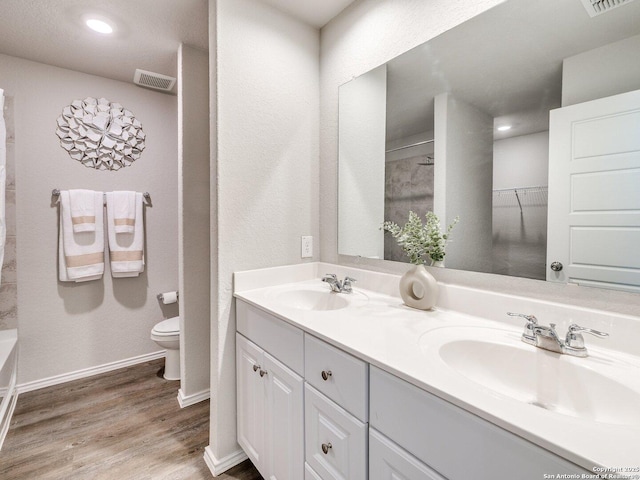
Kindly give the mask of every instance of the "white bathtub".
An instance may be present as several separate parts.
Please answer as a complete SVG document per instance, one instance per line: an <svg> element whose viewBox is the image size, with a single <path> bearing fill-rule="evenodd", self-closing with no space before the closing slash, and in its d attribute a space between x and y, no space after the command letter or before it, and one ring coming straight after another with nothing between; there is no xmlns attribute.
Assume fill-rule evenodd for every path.
<svg viewBox="0 0 640 480"><path fill-rule="evenodd" d="M17 367L17 329L0 330L0 449L1 449L8 430L17 399L16 387Z"/></svg>

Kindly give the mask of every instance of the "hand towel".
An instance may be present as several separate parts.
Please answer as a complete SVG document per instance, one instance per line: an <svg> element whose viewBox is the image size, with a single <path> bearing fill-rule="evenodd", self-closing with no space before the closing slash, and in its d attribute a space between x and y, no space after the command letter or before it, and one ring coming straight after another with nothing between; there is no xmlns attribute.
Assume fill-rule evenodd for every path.
<svg viewBox="0 0 640 480"><path fill-rule="evenodd" d="M115 212L107 206L107 225L109 245L111 273L113 277L133 277L137 276L144 271L144 234L143 211L143 198L142 193L135 192L135 220L133 233L117 233L115 227L114 216ZM109 196L106 197L108 202Z"/></svg>
<svg viewBox="0 0 640 480"><path fill-rule="evenodd" d="M116 233L134 233L134 229L136 217L136 192L130 191L115 191L106 193L107 201L107 210L112 212L112 220L108 221L113 224Z"/></svg>
<svg viewBox="0 0 640 480"><path fill-rule="evenodd" d="M91 232L96 230L95 221L96 221L95 212L95 192L91 190L74 189L76 190L69 190L71 217L74 232ZM102 210L102 204L99 209Z"/></svg>
<svg viewBox="0 0 640 480"><path fill-rule="evenodd" d="M94 191L95 224L96 228L94 232L84 232L74 233L73 228L70 205L69 191L60 191L60 222L59 245L59 281L68 281L83 282L101 278L104 272L104 231L103 208L103 193Z"/></svg>

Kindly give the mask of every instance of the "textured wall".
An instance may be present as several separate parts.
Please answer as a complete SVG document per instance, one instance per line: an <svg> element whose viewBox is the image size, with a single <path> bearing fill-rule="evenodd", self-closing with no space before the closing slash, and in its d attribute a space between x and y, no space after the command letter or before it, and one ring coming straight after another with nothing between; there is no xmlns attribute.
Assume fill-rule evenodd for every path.
<svg viewBox="0 0 640 480"><path fill-rule="evenodd" d="M179 81L178 106L179 164L179 275L181 330L181 396L187 397L209 390L210 282L210 212L209 208L210 186L209 170L210 166L209 131L209 91L208 52L181 44L178 56Z"/></svg>
<svg viewBox="0 0 640 480"><path fill-rule="evenodd" d="M161 309L155 296L159 292L176 289L178 280L177 245L177 150L176 97L140 88L134 85L0 55L0 83L15 102L15 146L17 197L17 260L20 267L17 278L20 346L19 383L29 382L114 362L161 350L149 337L151 327L165 316L177 315L177 307ZM138 278L112 279L108 273L102 280L78 284L57 282L58 208L50 204L52 188L84 188L103 191L120 190L149 191L154 205L146 210L146 271ZM140 159L131 166L117 172L97 171L85 167L68 156L55 135L56 119L64 107L75 99L82 99L88 96L103 97L123 104L140 120L147 135L147 146Z"/></svg>
<svg viewBox="0 0 640 480"><path fill-rule="evenodd" d="M216 62L217 80L217 166L217 224L212 226L212 234L217 236L212 256L212 271L216 278L212 297L211 420L210 452L219 461L236 452L235 347L235 315L232 296L233 271L300 263L300 235L313 235L316 242L316 260L318 235L318 111L319 107L318 78L319 35L317 30L287 16L257 0L220 0L210 3L210 12L214 12L216 45L210 48L211 62Z"/></svg>
<svg viewBox="0 0 640 480"><path fill-rule="evenodd" d="M337 204L338 86L354 77L370 70L501 2L501 0L463 0L454 2L411 0L358 0L321 29L320 186L322 194L322 207L320 211L321 245L321 261L340 262L348 265L358 261L360 267L399 273L406 271L406 264L401 263L339 256L337 249ZM508 293L527 295L559 302L640 315L638 295L569 285L550 284L546 282L496 275L446 269L432 269L438 280Z"/></svg>

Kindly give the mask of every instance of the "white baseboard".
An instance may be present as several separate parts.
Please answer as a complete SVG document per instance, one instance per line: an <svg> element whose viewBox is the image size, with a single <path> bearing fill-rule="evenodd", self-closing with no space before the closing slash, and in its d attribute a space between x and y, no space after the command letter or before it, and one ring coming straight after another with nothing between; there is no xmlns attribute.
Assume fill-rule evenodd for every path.
<svg viewBox="0 0 640 480"><path fill-rule="evenodd" d="M185 395L181 387L178 391L178 397L177 395L178 402L181 408L184 408L206 400L210 398L210 390L208 389L189 395Z"/></svg>
<svg viewBox="0 0 640 480"><path fill-rule="evenodd" d="M14 390L12 397L4 401L10 401L6 412L2 419L0 419L0 451L2 447L10 426L11 421L12 417L17 401L18 396L18 392Z"/></svg>
<svg viewBox="0 0 640 480"><path fill-rule="evenodd" d="M76 371L42 379L24 383L17 386L18 393L23 393L84 378L122 368L165 357L165 350L159 351L134 357Z"/></svg>
<svg viewBox="0 0 640 480"><path fill-rule="evenodd" d="M221 459L216 459L209 446L205 447L204 458L206 464L214 477L219 475L244 461L248 458L245 452L241 449Z"/></svg>

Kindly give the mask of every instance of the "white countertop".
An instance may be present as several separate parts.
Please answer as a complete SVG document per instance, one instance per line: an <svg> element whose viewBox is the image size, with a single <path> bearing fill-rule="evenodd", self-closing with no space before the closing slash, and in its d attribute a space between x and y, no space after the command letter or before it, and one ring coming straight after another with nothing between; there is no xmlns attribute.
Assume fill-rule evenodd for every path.
<svg viewBox="0 0 640 480"><path fill-rule="evenodd" d="M536 348L520 342L522 323L508 320L503 322L438 307L432 311L420 311L405 306L400 298L387 293L397 289L397 276L362 271L357 273L368 279L363 286L374 286L377 291L354 287L354 291L369 298L363 304L337 310L311 311L288 307L276 300L276 293L303 285L329 287L321 282L317 273L326 267L304 265L277 270L277 275L270 275L270 269L235 274L235 297L259 308L372 364L534 443L590 471L595 467L616 469L640 467L640 412L626 425L611 424L564 415L522 402L500 394L459 374L440 360L436 350L430 351L420 341L423 336L432 334L436 329L453 326L497 328L525 348ZM561 361L582 362L587 369L589 362L615 363L615 368L608 371L612 378L632 390L640 393L640 358L627 352L601 348L589 336L586 340L590 355L587 360L563 355ZM591 315L593 328L603 322L613 322L605 313L596 312ZM635 317L620 319L636 328ZM275 278L289 280L289 284L276 284ZM628 473L631 478L640 478L640 471ZM382 277L392 277L389 289ZM542 355L558 355L538 349ZM288 268L295 274L281 275ZM614 392L604 391L597 394L608 395ZM446 297L453 294L444 288ZM523 370L522 375L532 374Z"/></svg>

